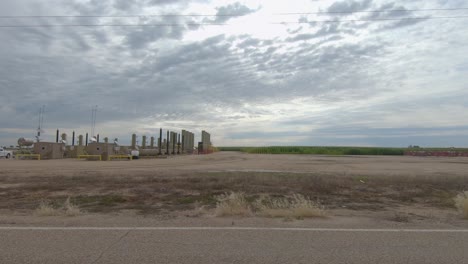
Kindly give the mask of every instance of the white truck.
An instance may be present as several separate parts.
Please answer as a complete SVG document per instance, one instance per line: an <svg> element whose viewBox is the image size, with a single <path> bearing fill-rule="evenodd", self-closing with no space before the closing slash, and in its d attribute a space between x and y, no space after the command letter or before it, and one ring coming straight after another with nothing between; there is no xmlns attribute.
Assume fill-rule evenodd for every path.
<svg viewBox="0 0 468 264"><path fill-rule="evenodd" d="M13 154L11 151L8 151L1 147L0 148L0 158L3 157L7 159L12 158Z"/></svg>

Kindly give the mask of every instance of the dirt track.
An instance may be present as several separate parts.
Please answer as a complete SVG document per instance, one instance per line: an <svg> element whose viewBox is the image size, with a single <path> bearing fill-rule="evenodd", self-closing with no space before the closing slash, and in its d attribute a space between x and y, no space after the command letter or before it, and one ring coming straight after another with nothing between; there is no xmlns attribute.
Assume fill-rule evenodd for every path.
<svg viewBox="0 0 468 264"><path fill-rule="evenodd" d="M57 204L69 197L87 213L115 213L128 212L132 214L177 216L181 214L192 215L191 211L201 206L210 210L216 206L216 196L230 191L243 192L252 198L264 194L279 196L299 193L321 202L328 210L330 215L355 216L369 216L402 222L421 221L437 221L447 222L460 220L453 204L453 197L459 192L468 189L468 158L356 156L278 155L247 154L234 152L223 152L210 155L192 155L172 157L165 159L145 159L129 161L88 161L71 159L42 161L0 160L0 214L32 214L42 198Z"/></svg>

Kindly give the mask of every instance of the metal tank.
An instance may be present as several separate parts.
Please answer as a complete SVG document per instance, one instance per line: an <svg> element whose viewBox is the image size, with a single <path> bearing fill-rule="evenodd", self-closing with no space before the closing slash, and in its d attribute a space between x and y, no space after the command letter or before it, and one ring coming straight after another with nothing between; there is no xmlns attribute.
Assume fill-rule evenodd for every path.
<svg viewBox="0 0 468 264"><path fill-rule="evenodd" d="M20 138L19 138L17 142L18 144L18 146L23 147L28 147L33 145L35 141L32 139L30 139L22 137Z"/></svg>

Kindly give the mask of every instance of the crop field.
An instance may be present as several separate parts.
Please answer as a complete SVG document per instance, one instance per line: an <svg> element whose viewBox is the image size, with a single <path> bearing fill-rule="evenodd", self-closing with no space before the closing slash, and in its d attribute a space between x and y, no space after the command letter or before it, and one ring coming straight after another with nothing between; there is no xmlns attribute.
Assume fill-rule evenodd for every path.
<svg viewBox="0 0 468 264"><path fill-rule="evenodd" d="M253 154L308 154L331 155L403 155L406 148L387 148L345 147L315 147L287 146L282 147L280 146L274 146L270 147L223 147L219 149L226 151L240 151Z"/></svg>
<svg viewBox="0 0 468 264"><path fill-rule="evenodd" d="M89 161L69 159L36 161L32 160L0 160L0 214L45 215L109 214L155 215L167 217L190 216L226 216L230 215L268 217L306 217L363 216L402 222L421 221L441 221L445 222L462 221L465 200L461 194L468 189L468 158L448 158L393 156L329 156L280 154L276 155L253 154L237 152L220 152L210 155L189 155L166 159L122 161Z"/></svg>
<svg viewBox="0 0 468 264"><path fill-rule="evenodd" d="M224 151L239 151L254 154L305 154L328 155L355 155L400 156L404 155L406 151L447 151L468 152L468 149L460 148L394 148L372 147L355 147L315 146L271 146L267 147L219 147L219 150Z"/></svg>

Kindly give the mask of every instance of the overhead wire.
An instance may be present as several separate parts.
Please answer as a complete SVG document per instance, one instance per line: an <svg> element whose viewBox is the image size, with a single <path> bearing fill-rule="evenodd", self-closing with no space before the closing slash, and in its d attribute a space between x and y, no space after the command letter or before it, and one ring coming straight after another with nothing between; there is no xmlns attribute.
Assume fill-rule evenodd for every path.
<svg viewBox="0 0 468 264"><path fill-rule="evenodd" d="M22 18L121 18L154 17L239 17L247 14L134 14L132 15L0 15L0 19L7 18L5 19ZM270 14L274 16L296 15L319 14L343 14L366 13L375 13L398 12L418 12L441 11L459 11L468 10L468 7L461 7L459 8L439 8L417 9L399 9L377 10L367 10L345 11L327 11L305 12L292 12L276 13Z"/></svg>
<svg viewBox="0 0 468 264"><path fill-rule="evenodd" d="M12 25L0 25L0 28L30 28L41 27L45 28L49 27L166 27L189 26L228 26L233 24L223 23L168 23L146 24L139 23L137 24L34 24ZM353 19L325 20L290 21L272 22L264 23L267 24L299 24L322 23L331 23L354 22L369 22L392 21L419 20L447 19L461 19L468 18L468 15L463 15L459 16L420 17L412 17L390 18L368 19L363 18Z"/></svg>
<svg viewBox="0 0 468 264"><path fill-rule="evenodd" d="M394 18L390 18L368 19L363 18L355 19L351 19L329 20L318 20L296 21L275 22L272 24L299 24L320 23L330 23L351 22L363 22L384 21L395 21L416 20L420 20L441 19L455 19L468 18L468 15L464 15L460 16L452 16L430 17L410 17Z"/></svg>
<svg viewBox="0 0 468 264"><path fill-rule="evenodd" d="M441 8L419 9L400 9L378 10L368 10L346 11L327 11L305 12L294 12L276 13L273 15L280 15L278 16L287 15L298 15L319 14L344 14L365 13L376 13L397 12L419 12L440 11L459 11L468 10L468 7L466 7L461 8Z"/></svg>

